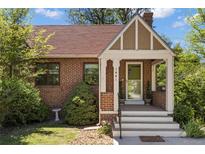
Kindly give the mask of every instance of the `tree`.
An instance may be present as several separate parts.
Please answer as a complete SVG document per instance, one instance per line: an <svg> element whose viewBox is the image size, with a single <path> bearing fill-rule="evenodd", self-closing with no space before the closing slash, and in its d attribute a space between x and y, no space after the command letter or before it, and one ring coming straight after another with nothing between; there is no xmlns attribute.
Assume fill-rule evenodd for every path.
<svg viewBox="0 0 205 154"><path fill-rule="evenodd" d="M80 9L68 9L66 12L69 20L67 20L73 24L125 24L130 21L130 19L134 16L138 14L142 14L145 11L151 9L143 8L120 8L116 9L98 8L88 8L84 9L78 8Z"/></svg>
<svg viewBox="0 0 205 154"><path fill-rule="evenodd" d="M27 9L0 9L0 67L2 70L1 78L14 77L26 79L30 79L32 77L36 75L34 71L35 66L37 61L49 51L52 49L52 46L47 44L48 41L51 35L44 36L45 30L39 29L34 29L29 23L28 18L29 18L28 14L29 10Z"/></svg>
<svg viewBox="0 0 205 154"><path fill-rule="evenodd" d="M188 42L190 46L190 50L191 50L204 57L205 57L205 9L197 9L197 13L196 14L192 16L187 18L187 20L192 29L191 30L188 34L187 37Z"/></svg>

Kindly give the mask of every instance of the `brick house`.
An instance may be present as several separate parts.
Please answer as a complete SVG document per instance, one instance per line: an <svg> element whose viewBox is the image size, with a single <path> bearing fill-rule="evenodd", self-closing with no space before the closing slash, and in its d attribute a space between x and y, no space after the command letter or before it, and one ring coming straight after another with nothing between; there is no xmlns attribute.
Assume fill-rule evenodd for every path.
<svg viewBox="0 0 205 154"><path fill-rule="evenodd" d="M137 16L132 19L127 25L91 25L39 26L45 29L50 33L55 32L55 36L49 42L56 48L46 56L47 63L43 64L39 64L39 67L45 67L49 70L48 73L40 77L36 82L44 101L51 106L61 106L65 101L76 84L83 80L91 84L99 100L99 116L100 120L107 119L112 121L115 127L114 135L119 136L119 125L116 119L118 114L119 104L118 95L125 100L122 106L122 123L124 117L124 126L123 135L131 136L134 133L140 135L153 135L176 136L181 136L182 132L179 128L178 124L173 122L172 114L174 106L173 81L173 71L174 53L152 28L152 20L153 13L144 13L143 17ZM156 87L156 66L162 62L166 64L166 91L158 91ZM149 82L151 83L152 95L152 105L144 105L144 100L146 97L146 91ZM143 132L137 129L139 126L145 130ZM147 127L154 129L145 131ZM138 122L145 122L145 126ZM150 119L145 119L150 117Z"/></svg>

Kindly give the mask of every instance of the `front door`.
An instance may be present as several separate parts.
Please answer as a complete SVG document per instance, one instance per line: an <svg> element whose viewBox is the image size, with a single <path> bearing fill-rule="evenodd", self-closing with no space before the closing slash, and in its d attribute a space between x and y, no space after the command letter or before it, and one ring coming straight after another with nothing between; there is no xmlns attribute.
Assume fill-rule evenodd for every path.
<svg viewBox="0 0 205 154"><path fill-rule="evenodd" d="M143 89L142 91L143 86L142 81L142 63L140 62L127 62L126 65L126 99L129 100L142 100L142 95Z"/></svg>

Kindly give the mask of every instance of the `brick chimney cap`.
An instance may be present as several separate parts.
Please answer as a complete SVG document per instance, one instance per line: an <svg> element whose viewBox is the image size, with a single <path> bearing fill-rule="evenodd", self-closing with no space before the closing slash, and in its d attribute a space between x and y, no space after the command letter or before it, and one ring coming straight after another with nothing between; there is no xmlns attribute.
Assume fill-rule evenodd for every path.
<svg viewBox="0 0 205 154"><path fill-rule="evenodd" d="M144 12L143 16L153 16L153 12L149 11L151 12Z"/></svg>

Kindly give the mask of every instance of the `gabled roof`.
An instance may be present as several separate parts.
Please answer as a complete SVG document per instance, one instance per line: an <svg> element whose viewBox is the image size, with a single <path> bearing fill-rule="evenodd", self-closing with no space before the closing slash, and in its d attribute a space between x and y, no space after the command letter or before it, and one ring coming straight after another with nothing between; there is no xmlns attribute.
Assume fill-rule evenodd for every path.
<svg viewBox="0 0 205 154"><path fill-rule="evenodd" d="M35 26L35 28L40 28L45 29L48 31L45 33L55 33L55 34L50 40L48 43L54 46L55 49L51 51L48 55L48 57L81 57L78 55L81 55L85 57L97 57L108 45L111 41L121 30L124 26L125 25L51 25L47 26Z"/></svg>
<svg viewBox="0 0 205 154"><path fill-rule="evenodd" d="M99 57L104 51L109 50L112 46L123 34L130 26L131 24L137 20L139 22L158 40L171 55L175 55L174 54L170 48L166 43L141 17L137 15L127 24L125 25L53 25L35 26L35 28L40 29L38 28L46 29L48 34L52 33L56 34L50 39L48 43L54 46L55 49L50 52L47 56L47 57L56 58L66 58L70 57L72 58L83 57L87 58L92 57Z"/></svg>
<svg viewBox="0 0 205 154"><path fill-rule="evenodd" d="M141 22L146 29L158 40L171 55L174 56L174 53L167 43L163 40L157 32L147 24L141 16L137 15L136 16L132 18L133 19L129 21L122 29L113 39L108 45L101 53L101 54L105 51L110 49L115 43L123 34L130 26L131 24L137 20L139 22Z"/></svg>

